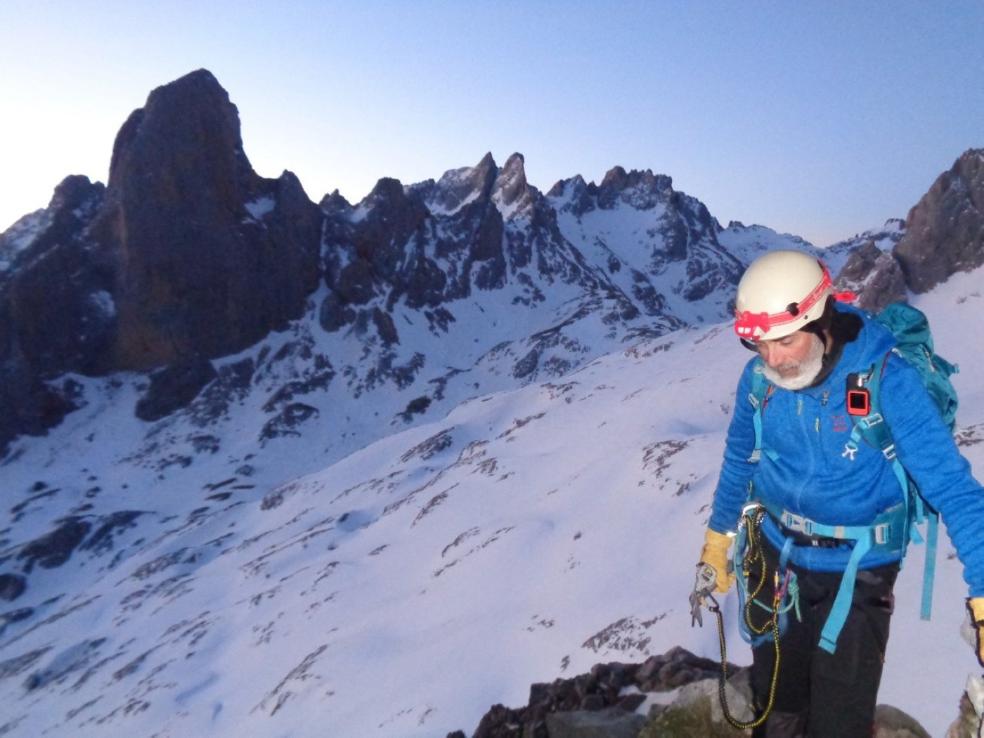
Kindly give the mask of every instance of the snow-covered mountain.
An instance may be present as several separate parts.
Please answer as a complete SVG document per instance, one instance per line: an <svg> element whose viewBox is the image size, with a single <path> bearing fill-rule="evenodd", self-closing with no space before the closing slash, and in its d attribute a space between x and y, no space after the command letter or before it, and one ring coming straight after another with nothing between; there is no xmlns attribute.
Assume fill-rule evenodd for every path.
<svg viewBox="0 0 984 738"><path fill-rule="evenodd" d="M789 249L819 253L819 249L801 237L790 234L781 234L772 229L762 225L746 225L738 221L731 221L726 228L720 228L717 235L718 241L745 264L751 263L754 259L768 251L783 249Z"/></svg>
<svg viewBox="0 0 984 738"><path fill-rule="evenodd" d="M493 702L520 703L530 682L576 673L605 658L639 658L680 644L712 655L715 638L683 628L686 597L740 365L745 357L724 322L741 269L765 248L813 246L761 226L720 225L697 199L674 190L669 176L613 167L598 185L575 175L543 193L527 182L520 153L499 166L491 157L414 185L386 178L354 206L333 192L314 205L290 171L271 181L256 176L241 145L237 110L212 75L202 69L153 92L117 135L108 186L77 176L62 181L49 204L0 235L0 485L10 505L0 529L0 735L435 735L472 725ZM974 325L975 288L959 276L925 298L935 324ZM965 384L962 442L975 453L984 407ZM900 613L903 631L932 634L951 663L959 658L947 613L925 632ZM821 253L835 272L864 248L855 239ZM977 356L954 334L937 340L942 352L972 362ZM918 713L913 694L886 678L887 699ZM861 235L880 255L901 227ZM952 600L959 587L952 562L940 576ZM871 268L865 261L854 272L872 289ZM959 689L941 680L942 697Z"/></svg>
<svg viewBox="0 0 984 738"><path fill-rule="evenodd" d="M119 370L164 370L154 376L137 414L153 421L186 404L218 376L209 362L251 348L255 360L218 381L227 403L265 360L255 347L268 334L305 315L318 318L288 346L276 345L275 362L292 355L293 384L268 405L263 427L292 431L325 411L300 397L329 390L334 428L366 392L383 392L394 401L381 404L384 421L416 422L429 414L442 414L467 396L566 373L621 343L723 318L743 264L717 242L718 225L699 201L673 189L670 177L614 167L599 186L577 177L557 183L546 196L526 181L523 157L515 153L501 167L487 154L476 166L447 171L441 178L409 185L385 178L355 207L334 192L315 206L289 171L274 181L256 176L242 147L237 110L211 73L200 70L153 91L122 127L115 142L108 187L76 175L60 184L48 208L26 216L0 237L0 368L5 380L0 396L0 449L21 435L43 433L77 407L67 374L104 375ZM308 350L322 332L334 336L317 357Z"/></svg>
<svg viewBox="0 0 984 738"><path fill-rule="evenodd" d="M272 437L260 446L245 432L264 411L251 397L230 405L221 438L201 427L203 407L195 405L154 426L138 421L130 410L144 380L138 375L116 375L112 383L76 376L85 405L44 438L31 439L2 470L10 507L2 532L3 597L13 600L0 618L0 694L6 707L3 728L7 735L228 735L439 736L459 727L470 731L491 703L522 704L530 683L583 672L598 660L638 660L678 644L712 657L718 647L713 629L691 630L686 603L740 368L747 357L725 324L645 337L563 376L477 397L436 420L390 435L329 464L319 433ZM958 562L945 542L940 553L934 619L918 621L919 550L903 572L881 699L906 708L936 735L954 715L965 675L974 669L973 653L958 638L965 593ZM916 303L931 315L940 350L967 369L981 359L979 349L960 332L980 323L980 271L955 277ZM967 371L955 377L961 394L960 444L976 467L984 465L984 393ZM259 366L254 381L260 385L291 364L292 355ZM361 409L372 418L380 406L370 393ZM731 631L731 658L748 660ZM219 366L220 377L245 359L237 356ZM303 334L310 325L300 320L287 333ZM180 454L166 441L188 439Z"/></svg>

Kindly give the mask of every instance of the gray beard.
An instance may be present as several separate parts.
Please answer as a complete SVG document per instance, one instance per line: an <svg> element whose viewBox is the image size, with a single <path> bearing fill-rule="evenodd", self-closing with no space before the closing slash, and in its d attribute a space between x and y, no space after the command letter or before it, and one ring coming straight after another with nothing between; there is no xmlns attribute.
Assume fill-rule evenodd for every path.
<svg viewBox="0 0 984 738"><path fill-rule="evenodd" d="M798 365L799 371L794 377L782 377L777 370L764 364L763 374L770 382L783 389L795 391L810 386L819 374L823 367L824 345L818 336L811 334L813 340L809 353Z"/></svg>

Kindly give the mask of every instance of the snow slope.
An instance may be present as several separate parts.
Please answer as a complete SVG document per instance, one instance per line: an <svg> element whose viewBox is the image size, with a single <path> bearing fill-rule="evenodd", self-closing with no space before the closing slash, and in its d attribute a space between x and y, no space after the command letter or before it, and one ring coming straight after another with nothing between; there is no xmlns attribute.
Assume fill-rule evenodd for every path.
<svg viewBox="0 0 984 738"><path fill-rule="evenodd" d="M691 629L687 601L740 369L747 357L726 325L676 331L599 357L564 376L513 389L490 380L489 393L454 407L441 419L365 444L326 438L405 402L368 397L343 420L316 391L306 397L320 408L319 422L257 445L255 428L264 398L251 396L230 404L219 426L196 426L194 409L150 426L131 414L143 377L120 375L107 380L76 378L87 404L44 438L24 440L0 469L0 483L11 506L0 536L0 572L31 570L26 593L0 611L0 735L65 735L430 737L473 728L491 704L525 705L530 683L581 673L600 660L640 660L678 645L715 657L718 642L713 628ZM940 546L934 617L928 624L917 620L922 552L916 549L903 572L880 700L905 708L937 736L956 714L959 694L977 662L958 634L966 592L946 538ZM984 467L984 396L974 376L982 342L966 339L981 332L981 270L957 277L914 302L930 314L940 351L965 368L955 379L961 394L960 441L978 472ZM43 538L58 519L63 536L88 524L83 543L60 565ZM736 603L728 598L730 655L737 662L749 659L734 629ZM307 330L303 320L278 338L285 345ZM260 385L274 364L262 364L252 381Z"/></svg>

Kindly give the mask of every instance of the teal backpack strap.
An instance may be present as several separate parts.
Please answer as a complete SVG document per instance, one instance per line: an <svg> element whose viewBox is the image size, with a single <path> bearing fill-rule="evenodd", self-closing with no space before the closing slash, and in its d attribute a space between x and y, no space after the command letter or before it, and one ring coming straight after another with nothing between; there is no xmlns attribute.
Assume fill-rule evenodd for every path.
<svg viewBox="0 0 984 738"><path fill-rule="evenodd" d="M852 527L836 526L843 538L856 537L850 558L846 567L831 610L823 626L819 643L819 647L831 654L835 652L837 640L849 613L852 603L857 572L860 561L871 548L872 544L871 528L867 526ZM828 526L818 526L814 529L818 535L830 535L836 528L831 526L829 531L822 530Z"/></svg>
<svg viewBox="0 0 984 738"><path fill-rule="evenodd" d="M924 565L924 576L920 615L922 620L930 620L932 607L933 589L935 574L936 553L938 536L939 518L938 514L934 511L928 516L926 554Z"/></svg>
<svg viewBox="0 0 984 738"><path fill-rule="evenodd" d="M762 414L769 397L775 387L764 378L762 359L758 359L753 367L752 386L748 399L753 408L753 426L755 437L755 443L753 451L748 461L752 463L759 463L763 450L770 459L775 460L779 457L774 450L763 447L762 421Z"/></svg>
<svg viewBox="0 0 984 738"><path fill-rule="evenodd" d="M959 368L936 353L928 319L921 311L905 303L897 303L886 306L875 319L890 330L898 342L892 351L917 370L928 393L936 405L942 419L952 432L955 426L958 397L950 378ZM939 521L939 513L924 502L915 483L909 480L909 492L914 508L911 528L913 541L922 542L915 525L926 521L926 551L921 616L925 621L930 618Z"/></svg>
<svg viewBox="0 0 984 738"><path fill-rule="evenodd" d="M892 349L879 364L873 365L862 381L869 391L871 411L868 416L857 419L851 437L855 442L862 437L872 445L880 449L889 462L902 491L902 497L907 510L905 517L909 541L926 545L920 619L929 620L931 615L935 570L939 517L925 502L896 455L894 441L889 427L881 413L880 396L880 381ZM925 542L916 525L927 522Z"/></svg>

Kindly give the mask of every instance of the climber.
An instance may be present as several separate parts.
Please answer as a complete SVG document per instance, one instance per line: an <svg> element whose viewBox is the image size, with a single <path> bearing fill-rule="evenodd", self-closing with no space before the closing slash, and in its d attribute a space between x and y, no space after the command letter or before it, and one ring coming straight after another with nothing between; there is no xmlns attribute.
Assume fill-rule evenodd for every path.
<svg viewBox="0 0 984 738"><path fill-rule="evenodd" d="M757 354L746 365L739 382L720 475L699 563L697 601L712 579L715 592L725 593L734 581L728 554L743 506L752 501L763 507L761 535L769 571L785 567L796 577L799 617L787 616L779 639L782 655L771 712L753 737L870 738L894 602L893 587L912 530L915 507L939 511L963 565L970 596L967 603L978 632L978 659L984 663L984 490L973 477L919 371L898 353L896 335L869 315L841 302L825 266L812 256L794 251L774 251L761 256L748 267L737 286L735 330L743 344ZM765 710L775 655L770 643L753 646L752 682L757 710ZM770 601L774 583L770 573L760 588L763 601ZM752 566L750 588L761 584Z"/></svg>

